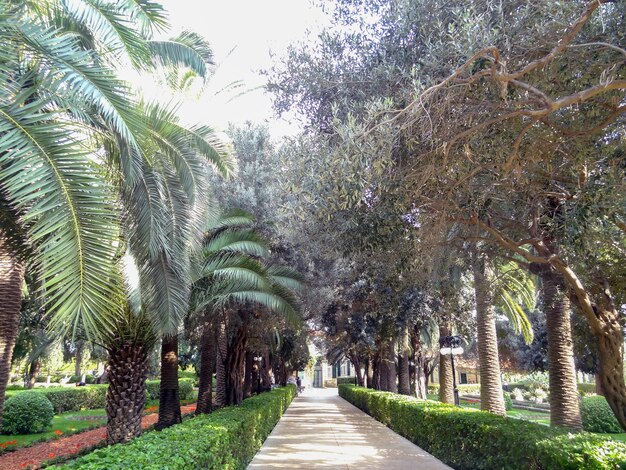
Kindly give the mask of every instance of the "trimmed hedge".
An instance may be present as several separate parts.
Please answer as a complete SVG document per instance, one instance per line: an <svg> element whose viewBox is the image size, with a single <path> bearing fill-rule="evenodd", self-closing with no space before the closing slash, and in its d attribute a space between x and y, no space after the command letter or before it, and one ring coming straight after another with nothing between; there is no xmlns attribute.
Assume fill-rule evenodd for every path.
<svg viewBox="0 0 626 470"><path fill-rule="evenodd" d="M581 403L581 414L584 431L600 433L622 433L623 431L604 396L591 396L582 398Z"/></svg>
<svg viewBox="0 0 626 470"><path fill-rule="evenodd" d="M586 394L595 394L596 392L596 384L594 383L578 383L577 385L578 391L581 396L583 396Z"/></svg>
<svg viewBox="0 0 626 470"><path fill-rule="evenodd" d="M432 401L419 401L414 398L342 384L339 388L340 396L388 426L393 430L421 447L457 470L499 469L516 470L575 470L626 469L626 444L586 433L573 434L561 429L551 428L526 421L502 417L471 409L463 409Z"/></svg>
<svg viewBox="0 0 626 470"><path fill-rule="evenodd" d="M457 387L460 394L480 394L480 384L458 384ZM439 394L439 384L429 384L427 387L427 394Z"/></svg>
<svg viewBox="0 0 626 470"><path fill-rule="evenodd" d="M193 390L193 380L189 379L179 379L179 396L181 400L186 400L192 398ZM149 400L157 400L160 398L159 395L160 380L147 380L146 383L146 398Z"/></svg>
<svg viewBox="0 0 626 470"><path fill-rule="evenodd" d="M346 384L350 384L354 385L356 382L356 377L339 377L335 380L337 380L337 385Z"/></svg>
<svg viewBox="0 0 626 470"><path fill-rule="evenodd" d="M296 385L289 385L245 400L241 405L221 409L211 414L198 416L159 432L150 432L126 444L116 445L97 450L83 457L58 467L62 469L126 469L130 468L153 469L243 469L252 459L291 402L296 392Z"/></svg>
<svg viewBox="0 0 626 470"><path fill-rule="evenodd" d="M74 386L66 387L36 388L32 390L16 390L6 395L7 397L27 393L33 393L42 394L49 399L53 406L55 414L58 414L70 411L78 411L86 409L95 409L104 408L106 403L107 384L78 387ZM179 394L181 400L191 399L193 395L193 385L191 380L182 378L179 382ZM159 390L160 380L146 381L146 398L149 400L155 400L159 399Z"/></svg>

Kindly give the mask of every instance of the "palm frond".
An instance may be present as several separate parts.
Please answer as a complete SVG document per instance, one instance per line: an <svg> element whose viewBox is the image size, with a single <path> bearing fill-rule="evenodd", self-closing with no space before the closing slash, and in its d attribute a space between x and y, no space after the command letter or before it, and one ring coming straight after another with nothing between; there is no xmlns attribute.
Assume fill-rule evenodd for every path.
<svg viewBox="0 0 626 470"><path fill-rule="evenodd" d="M209 66L214 64L212 49L206 40L196 33L187 31L183 31L177 36L168 40L154 40L148 42L148 47L153 58L153 64L168 67L186 67L204 79L208 78L209 72Z"/></svg>
<svg viewBox="0 0 626 470"><path fill-rule="evenodd" d="M60 123L55 113L43 112L49 103L19 99L11 106L0 106L0 182L8 200L18 211L31 241L37 246L36 261L42 275L48 310L54 314L53 325L71 335L81 326L92 332L110 327L107 316L117 308L113 300L118 284L115 263L116 243L119 236L118 219L115 199L95 164L89 159L82 142L76 140L78 135L69 122Z"/></svg>
<svg viewBox="0 0 626 470"><path fill-rule="evenodd" d="M163 6L150 0L123 0L122 7L126 9L128 16L138 24L143 35L147 37L156 32L164 31L168 25L167 13Z"/></svg>

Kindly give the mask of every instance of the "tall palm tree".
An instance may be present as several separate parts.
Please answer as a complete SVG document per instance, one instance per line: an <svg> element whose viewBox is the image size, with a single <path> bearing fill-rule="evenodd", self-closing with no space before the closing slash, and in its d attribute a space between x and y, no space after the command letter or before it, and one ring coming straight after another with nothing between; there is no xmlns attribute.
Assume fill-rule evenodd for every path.
<svg viewBox="0 0 626 470"><path fill-rule="evenodd" d="M532 294L532 283L521 271L505 265L496 278L496 268L490 256L476 247L472 253L472 267L476 305L477 339L481 382L480 386L481 404L481 409L495 414L506 415L503 395L496 328L496 306L506 315L517 333L522 333L527 343L532 342L532 328L520 303L530 309L534 306L534 298Z"/></svg>

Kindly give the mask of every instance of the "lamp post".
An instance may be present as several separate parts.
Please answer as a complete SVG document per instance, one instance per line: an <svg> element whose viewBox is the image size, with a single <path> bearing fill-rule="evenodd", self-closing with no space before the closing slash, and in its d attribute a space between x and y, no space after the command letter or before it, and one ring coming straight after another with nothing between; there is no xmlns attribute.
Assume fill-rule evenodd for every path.
<svg viewBox="0 0 626 470"><path fill-rule="evenodd" d="M440 355L451 355L451 361L453 380L453 385L454 401L456 406L460 406L459 396L457 384L454 360L454 356L463 353L463 349L461 346L461 336L444 336L440 338Z"/></svg>
<svg viewBox="0 0 626 470"><path fill-rule="evenodd" d="M262 356L258 355L260 356L254 356L254 361L257 362L257 394L260 394L261 388L261 372Z"/></svg>

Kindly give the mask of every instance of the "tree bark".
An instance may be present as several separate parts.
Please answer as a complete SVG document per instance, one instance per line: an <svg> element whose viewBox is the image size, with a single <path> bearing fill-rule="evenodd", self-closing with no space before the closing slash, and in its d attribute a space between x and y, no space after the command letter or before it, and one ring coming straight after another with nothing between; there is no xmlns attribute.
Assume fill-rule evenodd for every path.
<svg viewBox="0 0 626 470"><path fill-rule="evenodd" d="M84 346L82 342L83 341L77 341L75 345L76 346L75 359L75 374L73 375L77 376L79 381L80 381L82 374L81 375L82 369L81 371L82 361L82 351Z"/></svg>
<svg viewBox="0 0 626 470"><path fill-rule="evenodd" d="M162 429L182 422L178 381L178 335L171 335L163 338L161 352L161 370L159 412L159 417L156 425L156 429Z"/></svg>
<svg viewBox="0 0 626 470"><path fill-rule="evenodd" d="M212 388L213 371L215 370L216 352L216 348L213 331L210 326L205 326L201 339L200 352L200 364L199 387L196 414L204 414L211 413L213 408L212 399Z"/></svg>
<svg viewBox="0 0 626 470"><path fill-rule="evenodd" d="M227 393L226 388L227 376L226 365L228 348L227 343L227 337L226 324L222 321L219 325L217 335L217 350L216 373L216 406L221 407L225 406L227 402Z"/></svg>
<svg viewBox="0 0 626 470"><path fill-rule="evenodd" d="M386 369L387 373L387 381L388 391L394 393L398 393L397 373L396 364L396 354L395 341L392 337L387 345Z"/></svg>
<svg viewBox="0 0 626 470"><path fill-rule="evenodd" d="M148 362L148 355L142 346L128 343L121 347L110 349L107 370L109 383L106 396L107 432L107 443L112 444L128 442L141 434L141 420L146 398L146 389L145 384L147 376Z"/></svg>
<svg viewBox="0 0 626 470"><path fill-rule="evenodd" d="M582 424L579 405L579 400L573 354L573 346L570 319L570 303L564 285L562 277L552 269L548 268L540 271L542 282L542 289L546 322L548 345L548 366L549 376L551 425L565 427L576 430L582 429Z"/></svg>
<svg viewBox="0 0 626 470"><path fill-rule="evenodd" d="M455 405L454 395L452 369L451 360L451 355L440 355L439 366L439 402ZM451 330L448 326L440 326L439 329L440 337L446 336L450 336Z"/></svg>
<svg viewBox="0 0 626 470"><path fill-rule="evenodd" d="M613 411L618 421L624 430L626 430L626 386L624 380L623 360L624 348L624 340L620 322L619 320L620 316L618 311L614 308L608 309L598 309L598 317L602 318L604 335L595 335L598 341L598 345L600 360L600 386L608 403Z"/></svg>
<svg viewBox="0 0 626 470"><path fill-rule="evenodd" d="M405 395L411 395L411 387L409 369L409 356L410 352L409 337L409 332L408 325L404 325L399 340L398 369L398 393Z"/></svg>
<svg viewBox="0 0 626 470"><path fill-rule="evenodd" d="M368 357L365 364L366 376L366 384L367 388L372 389L374 388L374 373L372 365L372 358Z"/></svg>
<svg viewBox="0 0 626 470"><path fill-rule="evenodd" d="M254 380L254 352L247 350L245 354L245 364L244 381L244 385L243 390L244 398L248 398L252 396L254 385L253 378Z"/></svg>
<svg viewBox="0 0 626 470"><path fill-rule="evenodd" d="M24 278L24 267L22 261L12 252L0 229L0 294L2 301L0 308L0 427L2 422L2 415L4 404L6 387L10 378L11 360L18 329L22 296L22 285Z"/></svg>
<svg viewBox="0 0 626 470"><path fill-rule="evenodd" d="M28 377L26 383L26 389L33 389L36 383L36 379L39 374L41 366L41 362L39 357L30 363L29 368Z"/></svg>
<svg viewBox="0 0 626 470"><path fill-rule="evenodd" d="M232 340L228 346L227 361L226 388L227 398L226 405L235 405L240 404L243 400L244 368L245 352L247 337L245 326L241 325L237 330Z"/></svg>
<svg viewBox="0 0 626 470"><path fill-rule="evenodd" d="M472 258L476 307L478 357L479 356L481 410L504 416L506 412L503 395L495 319L496 315L493 303L493 294L492 287L494 283L492 271L489 258L484 254L474 251Z"/></svg>
<svg viewBox="0 0 626 470"><path fill-rule="evenodd" d="M598 395L604 396L604 391L602 385L602 376L600 372L596 372L595 375L595 393Z"/></svg>
<svg viewBox="0 0 626 470"><path fill-rule="evenodd" d="M420 399L427 399L427 377L425 373L425 366L423 358L422 347L420 340L420 333L421 325L415 325L411 335L411 342L413 350L414 372L415 396Z"/></svg>

